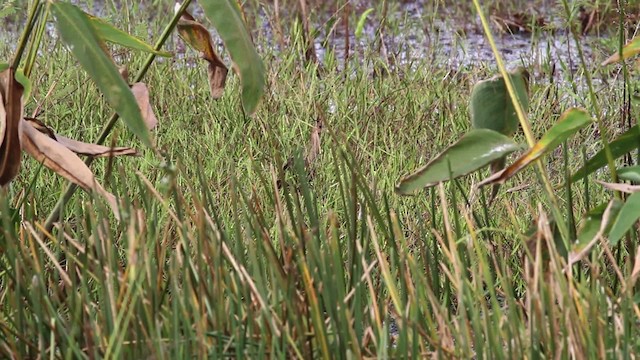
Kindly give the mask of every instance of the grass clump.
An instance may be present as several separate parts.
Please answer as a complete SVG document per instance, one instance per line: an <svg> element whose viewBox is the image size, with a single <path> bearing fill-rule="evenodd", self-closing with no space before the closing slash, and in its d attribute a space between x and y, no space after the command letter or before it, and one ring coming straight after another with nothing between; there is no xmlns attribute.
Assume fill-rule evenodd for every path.
<svg viewBox="0 0 640 360"><path fill-rule="evenodd" d="M563 218L552 218L549 200L532 169L515 176L490 205L482 192L471 192L479 174L433 187L413 197L400 197L392 192L400 176L421 166L471 127L467 106L472 84L497 72L492 63L450 65L448 55L433 52L403 59L402 44L383 55L379 48L380 32L372 35L371 43L353 45L348 61L341 57L339 26L325 34L328 44L318 63L304 55L308 49L302 23L284 12L279 15L291 17L291 27L280 23L287 46L278 50L264 26L255 26L254 39L266 66L267 83L263 100L253 118L243 114L237 76L229 77L225 96L212 102L206 77L193 52L154 63L145 77L160 124L154 134L158 152L146 148L140 158L97 160L92 167L98 179L120 199L122 221L116 223L103 201L88 194L77 194L65 205L63 219L49 232L43 222L64 190L64 181L33 160L25 161L19 177L0 195L0 352L4 357L97 358L363 358L367 357L520 358L630 358L639 350L636 237L633 233L614 247L603 236L580 261L569 266L566 244L558 234L556 223L563 220L575 233L587 222L580 215L609 201L612 196L591 180L607 179L605 171L566 188L558 186L602 145L595 126L568 141L544 162ZM46 39L49 61L38 61L34 69L32 98L26 113L39 106L44 110L40 119L65 135L88 140L96 139L111 110L59 41ZM573 68L561 58L527 65L531 70L529 117L535 137L539 139L565 109L577 105L590 109L589 90L579 76L590 71L596 79L609 79L608 69L584 62ZM632 76L627 83L596 84L600 112L613 134L622 132L624 86L634 84ZM249 23L264 21L274 27L275 8L252 3L244 11ZM118 24L147 40L149 31L132 17L111 14ZM394 38L404 32L398 24L405 13L390 13L383 36ZM109 141L138 145L138 141L119 123ZM313 162L308 161L310 137L320 121L320 152ZM142 57L124 50L114 57L135 69L142 67ZM616 48L601 49L595 45L590 50L604 58ZM177 51L183 43L172 37L168 46ZM342 13L334 12L324 26L338 21ZM12 49L1 48L0 58L9 58ZM325 10L322 4L310 7L312 12ZM173 4L158 2L161 9L173 8Z"/></svg>

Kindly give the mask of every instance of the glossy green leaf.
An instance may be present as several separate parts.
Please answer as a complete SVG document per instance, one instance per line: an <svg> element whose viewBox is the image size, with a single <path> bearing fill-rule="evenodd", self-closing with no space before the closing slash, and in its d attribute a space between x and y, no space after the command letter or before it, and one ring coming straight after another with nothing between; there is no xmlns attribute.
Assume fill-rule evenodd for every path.
<svg viewBox="0 0 640 360"><path fill-rule="evenodd" d="M604 203L594 208L585 215L578 232L578 238L572 248L573 251L577 252L579 251L590 242L600 229L603 219L604 212L608 206L608 203ZM619 199L613 199L613 204L610 211L610 219L615 219L623 204ZM606 228L604 234L607 235L611 227L612 221L609 220L608 230Z"/></svg>
<svg viewBox="0 0 640 360"><path fill-rule="evenodd" d="M479 186L496 183L503 183L507 180L542 156L556 147L581 129L593 122L593 118L583 109L572 108L564 112L556 124L531 148L506 169L482 181Z"/></svg>
<svg viewBox="0 0 640 360"><path fill-rule="evenodd" d="M101 91L105 99L117 112L131 131L142 140L145 145L151 146L151 138L135 99L128 85L119 73L115 65L102 49L100 40L96 34L94 28L81 10L71 4L59 2L53 2L52 6L56 19L56 25L64 42L68 44L70 50Z"/></svg>
<svg viewBox="0 0 640 360"><path fill-rule="evenodd" d="M242 101L245 112L250 114L254 113L263 95L265 82L264 67L262 62L255 48L234 0L203 0L199 2L203 8L205 13L213 24L225 44L225 46L234 64L234 68L239 75L242 83Z"/></svg>
<svg viewBox="0 0 640 360"><path fill-rule="evenodd" d="M610 143L610 147L614 160L636 149L640 148L640 131L637 126L634 126L621 135L616 139ZM604 149L601 149L598 153L588 160L586 164L578 170L572 175L572 182L577 181L599 169L607 165L606 155Z"/></svg>
<svg viewBox="0 0 640 360"><path fill-rule="evenodd" d="M623 60L640 53L640 36L637 36L628 43L623 47L622 56ZM611 56L601 63L602 67L610 64L615 63L621 60L620 55L617 50L616 53Z"/></svg>
<svg viewBox="0 0 640 360"><path fill-rule="evenodd" d="M478 82L474 87L471 94L470 104L470 108L472 127L476 129L490 129L507 136L512 136L518 128L519 122L514 105L507 90L503 76L496 76L490 79ZM515 89L516 95L521 103L526 112L528 108L528 74L524 68L519 68L510 74L511 79Z"/></svg>
<svg viewBox="0 0 640 360"><path fill-rule="evenodd" d="M86 14L85 15L90 22L99 38L104 41L114 43L128 48L142 51L170 58L171 54L167 52L154 50L154 47L148 44L142 40L123 31L115 27L102 19Z"/></svg>
<svg viewBox="0 0 640 360"><path fill-rule="evenodd" d="M636 222L640 217L640 192L637 192L630 195L622 206L616 219L611 228L609 235L609 239L612 246L615 246L624 235Z"/></svg>
<svg viewBox="0 0 640 360"><path fill-rule="evenodd" d="M355 36L356 38L360 38L364 29L364 26L367 18L370 13L374 11L374 8L369 8L363 12L358 21L356 27L355 32Z"/></svg>
<svg viewBox="0 0 640 360"><path fill-rule="evenodd" d="M631 181L636 183L640 183L640 165L635 165L637 166L630 166L619 169L617 171L619 179L624 180Z"/></svg>
<svg viewBox="0 0 640 360"><path fill-rule="evenodd" d="M399 183L396 188L396 192L404 195L411 194L420 189L432 186L438 183L462 176L481 168L496 160L504 157L517 150L519 146L510 138L499 133L488 129L473 129L427 164L415 172L400 179Z"/></svg>

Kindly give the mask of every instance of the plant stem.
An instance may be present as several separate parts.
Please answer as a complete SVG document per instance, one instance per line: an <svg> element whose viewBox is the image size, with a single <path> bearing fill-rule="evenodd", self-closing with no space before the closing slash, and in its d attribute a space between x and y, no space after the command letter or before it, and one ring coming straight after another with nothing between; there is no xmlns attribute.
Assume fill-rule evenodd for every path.
<svg viewBox="0 0 640 360"><path fill-rule="evenodd" d="M473 0L473 3L480 17L485 34L490 44L500 72L505 82L508 92L513 103L521 126L524 132L529 147L535 146L535 139L525 112L515 92L515 88L507 71L501 56L498 50L491 32L488 22L480 5L479 0ZM550 201L551 209L563 239L564 239L567 246L570 240L568 228L562 219L562 215L552 186L546 171L540 159L536 161L541 180L544 186Z"/></svg>
<svg viewBox="0 0 640 360"><path fill-rule="evenodd" d="M569 28L575 43L588 87L592 107L595 114L596 122L602 141L612 182L618 182L618 177L612 152L609 144L607 127L604 124L602 120L602 113L598 103L592 81L592 77L591 73L587 68L583 50L577 33L571 22L571 10L567 0L562 0L562 1L569 24ZM621 60L623 46L622 39L620 39L619 52ZM616 198L620 199L621 195L619 191L614 191Z"/></svg>
<svg viewBox="0 0 640 360"><path fill-rule="evenodd" d="M73 184L69 184L60 200L56 204L54 208L47 218L44 227L49 233L52 230L54 222L59 221L64 204L68 202L71 197L77 189L77 185ZM170 22L165 28L159 39L154 46L154 50L160 50L173 31L179 20L182 14L187 8L192 0L185 0ZM104 127L96 142L98 144L103 144L115 125L116 121L119 119L119 115L114 112L107 123ZM150 53L141 69L138 72L134 79L134 83L141 81L155 59L156 55L154 53ZM93 161L95 157L88 157L85 161L88 167Z"/></svg>
<svg viewBox="0 0 640 360"><path fill-rule="evenodd" d="M26 28L22 33L18 45L15 55L11 63L11 68L16 69L18 68L20 62L30 36L34 26L40 6L41 5L40 0L34 0L34 1L30 10Z"/></svg>

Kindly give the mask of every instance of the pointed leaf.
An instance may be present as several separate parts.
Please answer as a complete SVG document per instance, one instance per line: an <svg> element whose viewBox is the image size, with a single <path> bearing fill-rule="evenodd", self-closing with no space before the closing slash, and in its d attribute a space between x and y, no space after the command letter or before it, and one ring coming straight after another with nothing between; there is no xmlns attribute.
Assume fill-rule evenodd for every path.
<svg viewBox="0 0 640 360"><path fill-rule="evenodd" d="M124 155L137 156L138 152L134 149L129 147L109 147L101 145L86 143L68 138L55 133L55 131L37 119L23 119L26 121L37 130L52 139L56 141L70 150L77 154L86 155L97 157L126 156Z"/></svg>
<svg viewBox="0 0 640 360"><path fill-rule="evenodd" d="M245 112L252 114L255 112L264 92L265 78L263 64L255 48L234 0L205 0L200 2L207 16L211 21L225 44L225 46L234 64L234 68L239 75L242 83L242 101Z"/></svg>
<svg viewBox="0 0 640 360"><path fill-rule="evenodd" d="M637 166L630 166L624 167L618 170L617 171L619 179L624 180L631 181L636 183L640 183L640 165L635 165Z"/></svg>
<svg viewBox="0 0 640 360"><path fill-rule="evenodd" d="M180 36L193 48L201 53L203 58L209 63L207 70L211 93L213 98L218 99L223 95L228 69L215 51L211 40L211 36L208 30L202 25L194 20L190 14L184 13L177 26Z"/></svg>
<svg viewBox="0 0 640 360"><path fill-rule="evenodd" d="M364 29L364 26L367 18L370 13L374 11L374 8L369 8L363 12L358 21L354 33L356 38L360 38Z"/></svg>
<svg viewBox="0 0 640 360"><path fill-rule="evenodd" d="M553 149L581 129L593 122L593 118L591 118L585 110L573 108L564 112L556 124L531 148L506 169L482 181L479 186L495 183L503 183L507 180L545 154Z"/></svg>
<svg viewBox="0 0 640 360"><path fill-rule="evenodd" d="M623 47L622 55L622 59L626 59L639 53L640 53L640 36L636 36L638 37L633 38L630 42ZM601 66L604 66L620 61L620 56L619 52L617 52L611 56L601 63Z"/></svg>
<svg viewBox="0 0 640 360"><path fill-rule="evenodd" d="M571 250L569 253L567 266L570 266L583 259L588 255L590 251L600 238L608 233L614 220L616 219L622 205L621 201L617 199L613 199L607 204L603 204L593 209L586 215L579 232L578 238L575 243L571 245Z"/></svg>
<svg viewBox="0 0 640 360"><path fill-rule="evenodd" d="M36 129L28 121L20 121L20 135L23 149L38 161L47 167L68 180L88 191L95 191L106 199L113 211L116 218L119 218L119 212L117 202L114 196L108 192L98 183L90 169L86 165L78 156L62 145Z"/></svg>
<svg viewBox="0 0 640 360"><path fill-rule="evenodd" d="M148 89L145 83L140 82L135 84L131 87L132 91L140 109L143 119L148 129L150 130L154 129L157 125L158 121L154 113L150 103L150 98Z"/></svg>
<svg viewBox="0 0 640 360"><path fill-rule="evenodd" d="M101 48L101 41L97 36L93 27L82 11L69 3L55 2L51 5L56 16L56 23L62 38L69 46L70 50L101 91L105 99L117 112L131 131L147 146L152 147L150 134L143 120L137 103L127 84L120 75L114 64Z"/></svg>
<svg viewBox="0 0 640 360"><path fill-rule="evenodd" d="M19 124L23 114L23 87L15 78L15 71L9 68L0 73L0 134L2 137L0 139L0 187L8 184L17 174L20 168L21 156L19 132Z"/></svg>
<svg viewBox="0 0 640 360"><path fill-rule="evenodd" d="M624 183L613 183L596 180L596 182L608 189L615 191L617 191L627 193L634 193L640 191L640 185L632 185Z"/></svg>
<svg viewBox="0 0 640 360"><path fill-rule="evenodd" d="M85 13L85 15L94 29L99 38L104 41L113 43L132 49L150 53L165 57L170 57L172 56L169 52L155 50L154 47L140 39L125 32L115 27L102 19L93 16Z"/></svg>
<svg viewBox="0 0 640 360"><path fill-rule="evenodd" d="M579 252L591 241L601 228L603 219L608 223L603 233L604 235L608 234L614 219L616 218L623 204L621 200L615 199L608 203L601 204L588 212L585 216L581 224L576 242L572 246L572 252ZM604 217L607 208L609 212L608 218Z"/></svg>
<svg viewBox="0 0 640 360"><path fill-rule="evenodd" d="M518 145L508 137L489 129L475 129L466 134L455 143L446 149L429 163L412 174L402 177L395 191L400 194L409 194L426 187L430 187L438 183L462 176L485 166L496 160L504 157L518 149Z"/></svg>
<svg viewBox="0 0 640 360"><path fill-rule="evenodd" d="M640 217L640 192L636 192L629 196L621 208L618 216L613 224L609 234L609 239L612 246L616 246L618 242L632 227Z"/></svg>
<svg viewBox="0 0 640 360"><path fill-rule="evenodd" d="M509 94L503 77L498 75L490 79L478 82L474 87L471 94L470 108L472 127L476 129L490 129L507 136L512 136L518 128L519 122L514 105ZM528 108L528 73L522 68L520 68L510 74L511 80L515 88L516 95L521 103L526 112Z"/></svg>
<svg viewBox="0 0 640 360"><path fill-rule="evenodd" d="M640 129L636 126L632 127L609 144L614 160L636 149L640 148ZM603 148L598 153L588 160L586 164L578 170L572 175L572 182L578 181L597 170L607 165L607 161L605 152Z"/></svg>

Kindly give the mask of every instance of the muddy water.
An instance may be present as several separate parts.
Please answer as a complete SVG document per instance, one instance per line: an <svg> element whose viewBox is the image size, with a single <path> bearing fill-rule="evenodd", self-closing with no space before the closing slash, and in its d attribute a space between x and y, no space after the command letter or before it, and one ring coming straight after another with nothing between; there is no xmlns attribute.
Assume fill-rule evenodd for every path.
<svg viewBox="0 0 640 360"><path fill-rule="evenodd" d="M477 16L464 20L446 16L446 9L439 15L430 14L424 0L403 0L390 7L392 11L388 16L388 26L383 30L384 46L389 57L402 64L423 63L425 58L440 66L446 66L456 69L468 67L486 66L491 67L495 64L494 55L484 34L481 30ZM566 32L558 31L554 34L544 33L535 35L525 32L512 34L495 31L496 43L502 57L510 67L521 65L533 67L551 64L570 69L577 69L577 53L573 39ZM318 36L314 44L318 58L322 61L330 48L339 61L343 60L347 50L347 39L343 25L339 24L329 32L326 25L331 17L328 10L326 14L314 12L313 17L317 19L315 26ZM375 13L368 18L361 36L357 39L353 34L353 22L348 37L348 53L363 59L380 49L379 24ZM255 31L256 38L264 40L262 45L278 51L278 44L266 13L272 12L262 10L257 12L261 18L255 22L260 24ZM17 38L21 17L26 17L25 13L19 13L9 19L0 19L0 38L11 49ZM106 8L103 1L76 1L86 11L101 16L114 11ZM594 36L587 36L582 39L586 58L591 60L594 56L592 46L601 40ZM372 4L368 0L352 0L354 19ZM149 12L154 13L166 14L172 9L162 8ZM51 23L47 30L51 36L56 37L55 27ZM204 17L195 7L192 11L197 17ZM141 2L141 7L150 6L146 4L151 2ZM150 34L151 39L159 34ZM182 49L178 48L174 50L179 53ZM160 27L154 31L161 32Z"/></svg>

